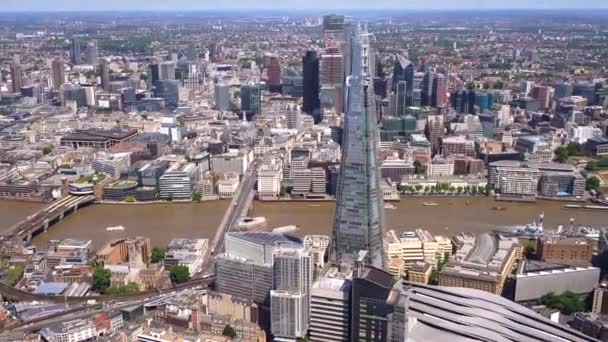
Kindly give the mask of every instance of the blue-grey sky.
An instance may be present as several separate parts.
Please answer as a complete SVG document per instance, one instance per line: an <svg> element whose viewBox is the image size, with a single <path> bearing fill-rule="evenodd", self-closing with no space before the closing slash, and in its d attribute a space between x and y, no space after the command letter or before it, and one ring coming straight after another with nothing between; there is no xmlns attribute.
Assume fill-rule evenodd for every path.
<svg viewBox="0 0 608 342"><path fill-rule="evenodd" d="M580 1L566 0L0 0L0 11L59 11L142 10L223 10L246 9L285 9L289 10L300 9L379 9L387 8L396 9L412 9L416 10L429 9L504 9L519 8L544 9L567 8L608 8L608 0L584 0Z"/></svg>

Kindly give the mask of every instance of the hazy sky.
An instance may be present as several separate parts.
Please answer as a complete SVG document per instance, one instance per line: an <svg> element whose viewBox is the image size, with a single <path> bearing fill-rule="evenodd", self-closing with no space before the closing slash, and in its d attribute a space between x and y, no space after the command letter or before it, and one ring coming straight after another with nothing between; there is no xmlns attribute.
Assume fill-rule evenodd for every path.
<svg viewBox="0 0 608 342"><path fill-rule="evenodd" d="M569 0L0 0L0 11L49 11L114 10L205 10L248 9L266 9L270 8L283 9L369 9L395 8L402 9L497 9L520 8L539 8L543 9L560 8L608 8L608 0L581 0L577 1Z"/></svg>

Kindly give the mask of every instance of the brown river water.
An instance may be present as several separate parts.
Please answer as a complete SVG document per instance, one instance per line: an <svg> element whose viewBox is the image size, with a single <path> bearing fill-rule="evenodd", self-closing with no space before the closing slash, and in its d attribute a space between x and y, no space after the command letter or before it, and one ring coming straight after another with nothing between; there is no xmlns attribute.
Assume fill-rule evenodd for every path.
<svg viewBox="0 0 608 342"><path fill-rule="evenodd" d="M153 245L164 245L173 237L196 238L212 238L230 202L224 200L194 204L178 203L140 205L118 205L98 204L80 209L77 213L66 216L64 220L52 226L48 232L38 235L33 240L35 244L42 244L51 239L73 238L93 240L93 248L99 248L108 240L116 237L137 236L150 236ZM392 203L397 209L385 209L387 228L401 230L423 228L437 234L451 235L463 231L477 233L486 232L499 225L525 224L531 222L544 212L546 229L554 229L560 224L567 225L571 217L576 223L597 227L608 227L608 212L562 209L563 202L542 201L531 203L496 202L486 197L468 198L404 198L399 203ZM270 227L293 225L299 226L298 235L315 234L330 234L335 206L334 202L255 202L251 216L266 216ZM0 201L0 230L5 229L43 205L24 202ZM107 226L124 225L125 231L106 231ZM424 202L436 202L439 206L423 206ZM506 210L492 210L497 206L503 206Z"/></svg>

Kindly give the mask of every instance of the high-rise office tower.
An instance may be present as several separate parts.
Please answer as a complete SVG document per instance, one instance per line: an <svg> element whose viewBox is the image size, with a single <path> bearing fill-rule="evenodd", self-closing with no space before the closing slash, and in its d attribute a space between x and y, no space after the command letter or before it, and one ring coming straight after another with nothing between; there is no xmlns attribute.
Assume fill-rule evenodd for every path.
<svg viewBox="0 0 608 342"><path fill-rule="evenodd" d="M383 245L384 225L383 198L380 183L377 154L379 138L373 83L370 78L370 55L369 39L366 30L357 29L352 44L352 74L346 82L348 88L347 109L345 115L342 160L337 192L337 204L332 235L331 260L335 265L351 265L362 250L368 251L364 262L383 270L385 262Z"/></svg>
<svg viewBox="0 0 608 342"><path fill-rule="evenodd" d="M351 33L352 29L350 24L345 23L344 16L331 14L323 17L323 27L324 39L326 47L339 49L345 61L343 71L343 76L350 74L350 47Z"/></svg>
<svg viewBox="0 0 608 342"><path fill-rule="evenodd" d="M87 43L86 52L86 60L87 64L92 65L96 65L98 62L98 49L97 42L95 41L91 41Z"/></svg>
<svg viewBox="0 0 608 342"><path fill-rule="evenodd" d="M13 61L10 66L11 76L12 83L11 81L12 90L13 93L18 93L20 92L23 85L22 72L21 67L20 60L18 55L15 55Z"/></svg>
<svg viewBox="0 0 608 342"><path fill-rule="evenodd" d="M214 88L215 108L218 110L228 110L230 106L230 86L226 84L215 84Z"/></svg>
<svg viewBox="0 0 608 342"><path fill-rule="evenodd" d="M80 41L77 37L72 38L70 53L70 60L73 65L77 65L81 64L81 60Z"/></svg>
<svg viewBox="0 0 608 342"><path fill-rule="evenodd" d="M422 106L431 106L432 104L433 84L435 76L436 75L432 72L425 72L423 78L421 90L421 94L422 98L421 103Z"/></svg>
<svg viewBox="0 0 608 342"><path fill-rule="evenodd" d="M310 311L311 313L309 325L310 342L345 342L349 341L350 320L350 304L351 280L340 276L330 269L329 271L334 273L326 276L322 276L319 280L315 282L311 290Z"/></svg>
<svg viewBox="0 0 608 342"><path fill-rule="evenodd" d="M166 106L175 107L179 105L179 80L160 80L155 83L155 88L154 92L156 97L163 98Z"/></svg>
<svg viewBox="0 0 608 342"><path fill-rule="evenodd" d="M367 267L357 261L353 270L350 302L350 334L349 341L384 342L389 340L389 326L387 318L393 311L393 306L388 304L386 301L395 283L394 277L389 272L373 267ZM361 255L361 260L365 257Z"/></svg>
<svg viewBox="0 0 608 342"><path fill-rule="evenodd" d="M162 80L175 80L175 64L172 62L164 62L160 64L160 75L159 79Z"/></svg>
<svg viewBox="0 0 608 342"><path fill-rule="evenodd" d="M242 111L249 113L257 114L261 113L261 88L259 84L248 84L242 86L240 95L241 97L241 107Z"/></svg>
<svg viewBox="0 0 608 342"><path fill-rule="evenodd" d="M467 95L467 113L470 114L475 114L475 101L476 95L475 91L471 90L470 90Z"/></svg>
<svg viewBox="0 0 608 342"><path fill-rule="evenodd" d="M101 87L104 91L109 92L110 90L110 75L109 73L110 69L107 60L103 59L100 64L101 85Z"/></svg>
<svg viewBox="0 0 608 342"><path fill-rule="evenodd" d="M432 92L431 106L443 108L445 106L446 98L446 82L444 74L436 74L433 79Z"/></svg>
<svg viewBox="0 0 608 342"><path fill-rule="evenodd" d="M415 72L414 75L413 81L412 100L410 105L412 106L419 107L423 105L422 103L424 76L425 74L422 72Z"/></svg>
<svg viewBox="0 0 608 342"><path fill-rule="evenodd" d="M315 123L321 122L319 91L319 60L315 51L307 51L307 52L302 61L303 65L303 111L313 116Z"/></svg>
<svg viewBox="0 0 608 342"><path fill-rule="evenodd" d="M288 129L299 129L300 126L302 121L300 110L297 106L293 105L288 105L285 111L286 120L286 124Z"/></svg>
<svg viewBox="0 0 608 342"><path fill-rule="evenodd" d="M333 107L336 112L343 112L344 108L343 104L344 100L343 86L344 80L344 58L341 52L338 48L327 48L321 53L319 78L320 92L325 96L321 96L321 104L323 108Z"/></svg>
<svg viewBox="0 0 608 342"><path fill-rule="evenodd" d="M395 97L395 107L394 116L406 116L407 100L407 85L406 81L399 81L396 87L394 95Z"/></svg>
<svg viewBox="0 0 608 342"><path fill-rule="evenodd" d="M324 32L344 31L344 16L342 15L331 14L323 16L323 28Z"/></svg>
<svg viewBox="0 0 608 342"><path fill-rule="evenodd" d="M53 60L52 65L52 74L53 88L55 91L59 91L61 86L65 83L65 66L63 61L61 58L57 58Z"/></svg>
<svg viewBox="0 0 608 342"><path fill-rule="evenodd" d="M160 67L158 63L153 63L148 65L148 78L147 82L149 87L151 88L156 82L157 81L161 79L160 74Z"/></svg>
<svg viewBox="0 0 608 342"><path fill-rule="evenodd" d="M268 81L268 86L271 92L272 91L280 92L281 84L281 67L279 57L273 54L270 59L267 71Z"/></svg>
<svg viewBox="0 0 608 342"><path fill-rule="evenodd" d="M413 102L414 78L414 65L407 59L401 55L397 53L396 60L394 65L393 76L392 89L393 93L396 89L397 84L401 81L406 81L406 105L411 106Z"/></svg>

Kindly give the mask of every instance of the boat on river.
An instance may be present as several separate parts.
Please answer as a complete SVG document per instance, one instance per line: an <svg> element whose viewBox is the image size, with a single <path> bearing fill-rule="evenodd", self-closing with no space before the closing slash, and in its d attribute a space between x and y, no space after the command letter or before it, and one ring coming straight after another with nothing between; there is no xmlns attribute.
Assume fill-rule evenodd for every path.
<svg viewBox="0 0 608 342"><path fill-rule="evenodd" d="M423 206L439 206L439 203L433 202L425 202L424 201Z"/></svg>
<svg viewBox="0 0 608 342"><path fill-rule="evenodd" d="M109 231L124 231L126 228L124 226L118 225L120 226L115 226L107 227L106 230Z"/></svg>

